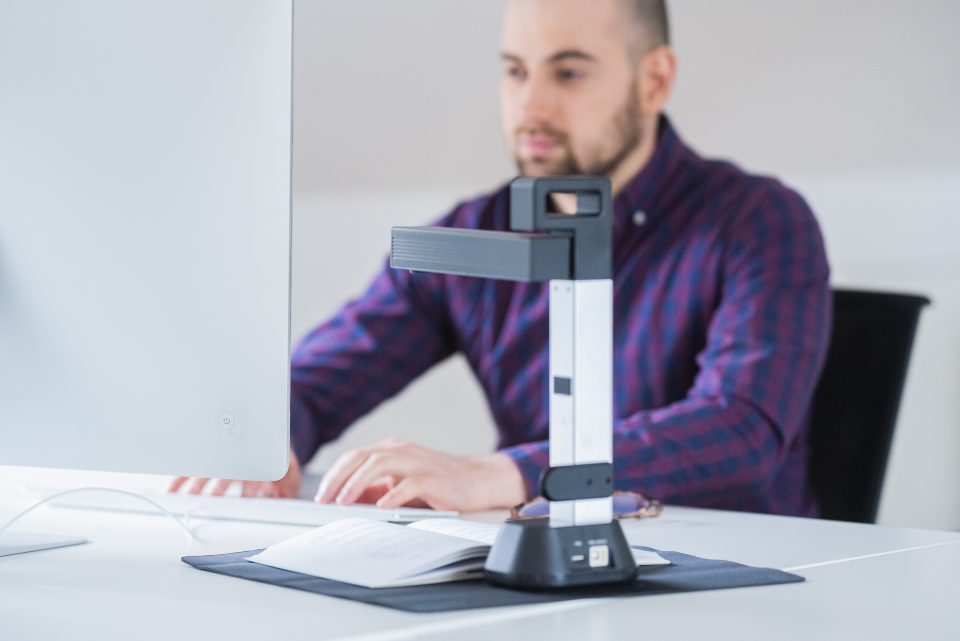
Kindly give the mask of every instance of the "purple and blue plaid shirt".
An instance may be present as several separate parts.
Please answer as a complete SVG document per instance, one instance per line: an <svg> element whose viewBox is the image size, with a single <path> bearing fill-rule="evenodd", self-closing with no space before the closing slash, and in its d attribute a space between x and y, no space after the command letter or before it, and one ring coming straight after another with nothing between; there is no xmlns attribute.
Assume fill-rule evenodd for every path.
<svg viewBox="0 0 960 641"><path fill-rule="evenodd" d="M675 504L812 516L818 510L808 483L808 408L827 348L830 326L829 270L819 227L803 198L773 179L748 175L731 164L702 159L682 142L666 118L662 118L654 156L614 199L614 460L616 489L630 489ZM365 293L303 339L292 358L292 443L299 461L305 461L355 421L433 365L458 351L464 353L486 396L498 429L499 448L517 463L531 496L538 494L537 476L548 464L548 284L520 283L396 270L385 267ZM509 230L509 190L506 185L494 193L459 204L437 225L490 230Z"/></svg>

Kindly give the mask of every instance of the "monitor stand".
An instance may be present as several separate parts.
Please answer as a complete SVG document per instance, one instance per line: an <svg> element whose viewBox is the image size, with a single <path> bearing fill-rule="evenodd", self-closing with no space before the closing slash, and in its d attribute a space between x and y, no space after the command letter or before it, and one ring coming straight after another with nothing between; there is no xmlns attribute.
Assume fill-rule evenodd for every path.
<svg viewBox="0 0 960 641"><path fill-rule="evenodd" d="M32 533L18 533L2 532L0 536L0 557L23 553L82 544L88 541L84 538Z"/></svg>

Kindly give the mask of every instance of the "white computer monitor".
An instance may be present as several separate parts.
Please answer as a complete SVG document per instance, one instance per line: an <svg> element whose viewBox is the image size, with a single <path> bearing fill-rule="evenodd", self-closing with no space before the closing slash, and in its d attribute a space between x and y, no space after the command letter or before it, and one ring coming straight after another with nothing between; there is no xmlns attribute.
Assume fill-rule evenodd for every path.
<svg viewBox="0 0 960 641"><path fill-rule="evenodd" d="M251 479L278 479L287 471L289 438L289 356L291 173L292 0L0 0L0 464Z"/></svg>

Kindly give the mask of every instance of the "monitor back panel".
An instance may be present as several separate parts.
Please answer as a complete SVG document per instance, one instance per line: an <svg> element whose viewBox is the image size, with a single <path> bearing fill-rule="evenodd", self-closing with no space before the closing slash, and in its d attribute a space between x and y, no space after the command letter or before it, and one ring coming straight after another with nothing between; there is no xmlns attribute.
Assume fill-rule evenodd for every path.
<svg viewBox="0 0 960 641"><path fill-rule="evenodd" d="M249 478L276 478L285 472L289 426L292 0L0 0L0 464L9 464Z"/></svg>

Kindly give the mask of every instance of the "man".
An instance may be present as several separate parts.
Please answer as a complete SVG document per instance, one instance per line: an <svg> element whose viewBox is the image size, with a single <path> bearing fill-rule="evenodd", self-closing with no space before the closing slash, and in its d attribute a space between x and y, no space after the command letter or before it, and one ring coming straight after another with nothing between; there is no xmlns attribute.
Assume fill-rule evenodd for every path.
<svg viewBox="0 0 960 641"><path fill-rule="evenodd" d="M730 164L706 161L687 148L663 113L674 83L677 63L669 43L665 5L661 0L511 0L504 20L501 110L504 134L521 174L532 176L583 174L608 176L614 193L614 461L616 486L675 503L803 515L817 513L806 477L808 404L824 358L829 330L828 268L819 229L803 199L774 180L747 175ZM246 484L245 494L291 496L299 484L299 466L357 419L434 364L458 350L464 352L486 395L499 431L499 451L479 458L453 456L410 443L386 442L345 453L325 475L316 499L323 503L375 502L386 509L409 503L467 511L513 505L538 493L537 474L548 465L547 341L548 297L546 286L383 269L365 294L305 338L292 356L292 472L274 484ZM438 223L445 226L508 230L509 194L506 186L492 194L460 204Z"/></svg>

